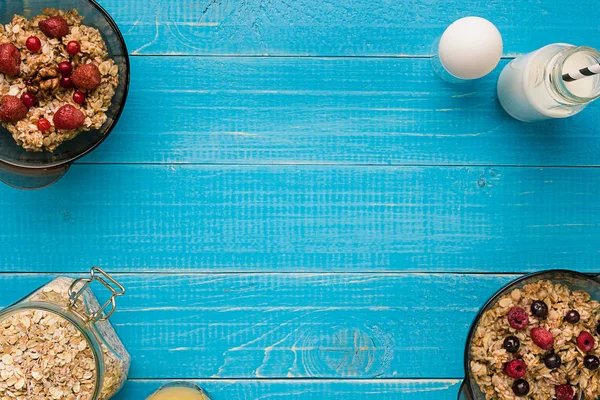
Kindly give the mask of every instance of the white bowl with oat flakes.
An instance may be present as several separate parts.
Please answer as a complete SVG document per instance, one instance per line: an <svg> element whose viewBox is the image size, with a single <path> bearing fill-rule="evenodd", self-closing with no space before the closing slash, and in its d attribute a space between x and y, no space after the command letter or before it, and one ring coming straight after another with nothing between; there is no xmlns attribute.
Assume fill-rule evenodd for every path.
<svg viewBox="0 0 600 400"><path fill-rule="evenodd" d="M74 161L96 148L113 130L122 112L128 94L130 69L127 48L118 27L109 15L94 0L64 0L54 3L60 5L61 9L49 8L54 2L38 0L10 1L0 14L0 180L12 186L25 189L36 189L50 185L62 177Z"/></svg>
<svg viewBox="0 0 600 400"><path fill-rule="evenodd" d="M600 398L600 281L594 276L566 270L551 270L525 276L514 281L504 287L487 302L476 317L468 336L465 352L465 378L458 396L458 400L580 400L595 400Z"/></svg>

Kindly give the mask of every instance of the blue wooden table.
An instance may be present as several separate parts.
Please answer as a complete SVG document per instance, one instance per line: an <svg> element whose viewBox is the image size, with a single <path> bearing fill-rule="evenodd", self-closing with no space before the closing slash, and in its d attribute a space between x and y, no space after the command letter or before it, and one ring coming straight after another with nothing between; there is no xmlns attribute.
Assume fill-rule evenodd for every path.
<svg viewBox="0 0 600 400"><path fill-rule="evenodd" d="M514 56L556 41L600 47L600 8L594 0L565 3L558 0L384 0L373 2L354 0L100 0L122 28L132 56L132 88L124 116L115 132L100 148L80 162L56 185L40 192L24 192L0 186L1 305L6 306L58 274L79 276L96 264L113 273L129 289L112 320L134 358L130 378L117 400L141 400L164 382L183 379L199 382L216 400L247 399L454 400L463 375L463 345L471 322L486 298L519 274L553 267L599 272L600 250L600 103L571 119L526 126L508 117L498 104L494 87L501 67L475 85L453 86L435 77L430 65L431 45L449 23L462 16L478 15L494 21L505 38L504 65Z"/></svg>

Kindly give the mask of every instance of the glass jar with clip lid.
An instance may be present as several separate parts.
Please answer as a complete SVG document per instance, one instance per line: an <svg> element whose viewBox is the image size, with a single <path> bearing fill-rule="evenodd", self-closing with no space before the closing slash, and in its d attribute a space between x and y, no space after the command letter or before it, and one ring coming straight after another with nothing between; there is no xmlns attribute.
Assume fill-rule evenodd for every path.
<svg viewBox="0 0 600 400"><path fill-rule="evenodd" d="M33 398L37 400L56 399L107 400L121 389L127 378L130 365L130 356L109 321L116 308L116 298L126 293L124 287L99 268L93 267L89 277L77 279L58 277L11 306L0 312L0 348L4 350L0 362L0 376L8 378L0 382L0 398ZM101 306L90 287L91 283L99 283L111 293L108 300Z"/></svg>

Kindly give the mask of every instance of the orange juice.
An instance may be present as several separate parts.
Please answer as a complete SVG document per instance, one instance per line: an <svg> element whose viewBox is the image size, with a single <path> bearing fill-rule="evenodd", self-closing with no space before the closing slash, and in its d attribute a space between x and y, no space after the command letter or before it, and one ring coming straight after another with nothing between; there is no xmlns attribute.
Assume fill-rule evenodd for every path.
<svg viewBox="0 0 600 400"><path fill-rule="evenodd" d="M163 388L148 398L148 400L210 400L199 388L190 386L170 386Z"/></svg>

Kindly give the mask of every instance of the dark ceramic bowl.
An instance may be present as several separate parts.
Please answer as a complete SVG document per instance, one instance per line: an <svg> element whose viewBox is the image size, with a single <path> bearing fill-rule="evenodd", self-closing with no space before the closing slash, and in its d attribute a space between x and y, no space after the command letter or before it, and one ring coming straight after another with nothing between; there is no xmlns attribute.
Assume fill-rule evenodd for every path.
<svg viewBox="0 0 600 400"><path fill-rule="evenodd" d="M23 189L37 189L48 186L56 182L66 173L73 162L93 150L102 143L114 128L124 108L129 88L130 72L128 53L124 39L115 22L103 8L93 0L11 0L0 2L0 23L8 23L16 13L31 18L42 13L42 9L50 7L65 10L76 8L81 15L85 17L84 23L98 29L102 34L107 46L109 55L119 67L119 85L116 89L111 106L107 112L107 121L100 129L83 132L74 139L61 144L54 152L27 152L15 143L10 133L0 125L0 180L11 186Z"/></svg>
<svg viewBox="0 0 600 400"><path fill-rule="evenodd" d="M592 299L600 302L600 281L596 275L588 275L573 271L563 270L550 270L524 276L512 282L504 287L493 296L482 308L476 317L473 323L466 342L464 366L465 370L465 379L460 389L458 396L458 400L486 400L485 396L480 389L473 376L470 367L471 359L471 351L472 341L477 327L482 316L486 312L496 304L502 296L508 294L513 290L541 280L547 280L568 286L572 290L583 290L589 293Z"/></svg>

